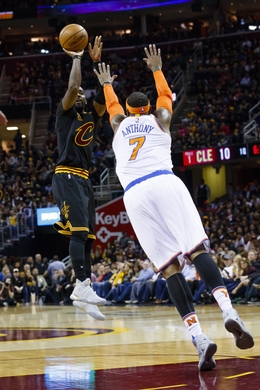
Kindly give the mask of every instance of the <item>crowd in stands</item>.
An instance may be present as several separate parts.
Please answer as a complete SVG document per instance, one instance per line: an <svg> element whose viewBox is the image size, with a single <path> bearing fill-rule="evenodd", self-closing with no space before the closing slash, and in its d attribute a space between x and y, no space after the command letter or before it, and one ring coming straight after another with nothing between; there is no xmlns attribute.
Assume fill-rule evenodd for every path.
<svg viewBox="0 0 260 390"><path fill-rule="evenodd" d="M251 304L260 302L260 185L257 180L244 188L235 190L232 198L207 204L198 209L210 241L213 257L218 266L233 302L243 304ZM106 298L109 304L170 303L166 282L158 270L154 267L133 236L128 237L124 231L118 240L109 241L103 251L100 246L96 246L92 255L92 281L94 290L102 297ZM69 296L75 284L75 276L71 267L65 267L64 263L55 256L50 262L37 253L34 259L31 255L23 259L2 257L0 261L0 305L4 306L18 303L31 304L42 302L56 304L71 304ZM201 304L214 303L214 299L203 283L199 278L194 266L190 264L185 266L183 273L190 286L195 304Z"/></svg>
<svg viewBox="0 0 260 390"><path fill-rule="evenodd" d="M141 33L134 23L128 30L123 32L119 29L115 30L111 29L109 32L106 27L103 33L103 40L106 48L115 48L131 46L139 46L141 41L142 44L157 43L162 43L187 39L195 39L202 34L202 25L208 24L208 28L204 28L203 35L220 35L241 32L247 29L240 24L240 17L236 21L230 19L230 15L221 12L220 23L214 26L211 20L203 22L200 18L192 18L191 22L183 21L175 21L171 19L161 22L155 18L151 21L148 13L147 22L147 31L145 33ZM56 35L56 39L53 38L43 39L36 42L20 41L16 41L12 40L8 41L3 40L0 45L0 57L33 55L34 54L63 52L57 38L58 33L67 23L63 20L59 20L58 26L54 27L53 35ZM18 0L0 1L0 12L11 11L9 10L23 11L30 10L38 6L51 6L64 3L67 5L68 1L57 0L55 1L26 0L22 1ZM100 29L95 31L88 31L91 41L94 35L100 35ZM86 0L77 0L77 2L89 2ZM90 2L96 2L104 0L92 0ZM254 16L250 15L251 19ZM76 2L71 0L72 3Z"/></svg>
<svg viewBox="0 0 260 390"><path fill-rule="evenodd" d="M175 151L208 147L220 146L228 144L238 144L244 142L243 128L249 120L249 110L259 102L260 98L260 80L259 76L260 60L260 42L257 36L253 38L247 36L243 38L237 37L230 39L207 40L200 44L203 54L203 59L194 73L193 79L191 83L191 94L197 95L197 102L195 106L182 121L174 137ZM255 134L256 139L260 139L260 129L259 125ZM254 114L259 114L259 109Z"/></svg>
<svg viewBox="0 0 260 390"><path fill-rule="evenodd" d="M31 256L24 258L17 257L9 260L5 255L0 260L1 267L0 278L0 306L6 307L7 306L30 305L49 303L60 305L69 303L69 297L75 285L76 281L73 269L70 267L66 268L63 262L61 262L56 254L50 261L45 257L44 259L38 252L35 257Z"/></svg>
<svg viewBox="0 0 260 390"><path fill-rule="evenodd" d="M148 44L151 42L164 44L167 41L176 41L184 39L194 39L195 37L189 30L185 30L175 27L171 24L171 26L167 27L158 26L158 29L148 32L144 35L135 29L128 33L122 33L118 34L113 31L110 32L106 31L103 34L104 47L107 49L118 48L123 48L135 46L139 46L141 41L143 45ZM9 42L2 40L0 44L0 58L19 56L41 55L51 53L63 53L62 49L57 38L46 38L36 41L29 41L25 40L16 42L16 41ZM89 36L89 42L93 41L95 32L90 32L93 34ZM100 34L100 31L96 30L96 34Z"/></svg>
<svg viewBox="0 0 260 390"><path fill-rule="evenodd" d="M181 40L194 40L202 34L201 26L203 23L200 19L194 18L192 22L182 21L175 21L171 19L162 22L158 21L155 16L151 21L148 14L147 19L147 27L146 31L142 33L139 27L138 29L135 23L131 26L124 30L104 28L102 32L104 45L105 49L114 48L121 48L145 45L151 43L160 43L161 46L170 42L177 42ZM4 37L0 42L0 58L4 57L25 56L46 53L62 53L62 49L59 43L58 38L59 31L66 25L66 21L57 19L58 25L53 30L53 34L47 33L48 38L44 38L37 41L22 40L19 36L15 41L14 37L5 40ZM30 0L20 1L15 0L11 1L0 1L0 12L10 11L11 9L15 10L27 10L37 6L50 6L63 2L58 0L46 2ZM230 21L228 16L223 16L226 21L221 24L222 28L215 28L210 21L207 35L203 31L203 36L208 36L243 32L243 27L239 24ZM93 41L95 35L100 35L100 28L89 30L89 40Z"/></svg>
<svg viewBox="0 0 260 390"><path fill-rule="evenodd" d="M213 258L218 266L233 303L244 304L255 304L260 302L260 184L256 181L251 186L234 194L232 199L220 202L205 204L199 211L210 240ZM171 304L165 280L162 275L152 264L142 249L138 241L132 236L128 237L124 231L119 238L108 242L106 248L102 250L100 246L96 246L92 254L92 285L97 294L107 300L107 305L126 304ZM0 306L40 304L72 305L69 297L75 285L75 275L71 266L65 267L64 263L55 255L50 261L46 258L42 258L41 253L34 256L9 258L3 256L0 260ZM214 298L200 279L193 264L187 264L182 271L190 287L195 304L215 304Z"/></svg>
<svg viewBox="0 0 260 390"><path fill-rule="evenodd" d="M173 152L206 147L221 146L228 144L240 144L244 142L244 126L249 120L249 110L259 102L260 96L260 81L259 77L260 57L260 41L257 36L236 36L227 40L222 38L201 40L179 44L162 46L164 61L164 72L170 86L179 71L184 70L194 49L200 47L203 53L203 59L198 65L188 91L192 95L196 97L197 101L186 117L183 117L177 131L172 131L173 145ZM23 104L26 98L31 100L35 97L44 96L50 96L52 101L52 112L48 129L50 137L47 144L53 140L52 148L56 147L53 134L55 113L58 103L63 96L67 87L68 76L71 64L68 56L61 54L39 63L35 58L19 60L12 72L12 81L9 98L9 105ZM152 76L147 70L143 61L142 49L137 48L130 52L123 53L111 51L104 52L102 59L111 64L112 72L119 75L114 84L120 101L123 105L126 98L133 90L140 90L147 94L153 106L155 105L156 97ZM83 77L83 87L89 100L93 99L97 88L97 80L88 56L85 56L82 61ZM106 114L100 123L98 144L95 153L99 163L103 153L107 153L107 149L112 141L112 132ZM260 140L260 126L256 126L255 139ZM50 43L56 52L61 50L54 41ZM113 166L113 161L105 159L104 164ZM96 176L104 168L101 163ZM93 159L94 170L98 167ZM146 40L141 40L144 45ZM114 154L109 148L109 153ZM259 113L259 109L254 112Z"/></svg>

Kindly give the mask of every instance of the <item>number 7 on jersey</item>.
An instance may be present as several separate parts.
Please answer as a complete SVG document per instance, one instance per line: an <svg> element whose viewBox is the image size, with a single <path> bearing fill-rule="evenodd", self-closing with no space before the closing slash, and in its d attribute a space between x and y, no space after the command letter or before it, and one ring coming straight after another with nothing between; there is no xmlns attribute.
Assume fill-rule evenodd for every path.
<svg viewBox="0 0 260 390"><path fill-rule="evenodd" d="M129 161L134 160L136 159L139 149L141 149L145 141L146 137L144 136L140 137L138 137L129 139L129 145L133 145L136 144L129 159Z"/></svg>

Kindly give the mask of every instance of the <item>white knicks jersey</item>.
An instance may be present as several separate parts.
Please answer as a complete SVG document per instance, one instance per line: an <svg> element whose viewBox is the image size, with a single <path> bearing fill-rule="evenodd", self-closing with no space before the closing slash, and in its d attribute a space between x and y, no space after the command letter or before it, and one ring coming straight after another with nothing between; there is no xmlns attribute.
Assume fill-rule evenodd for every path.
<svg viewBox="0 0 260 390"><path fill-rule="evenodd" d="M112 144L116 159L116 173L124 189L128 184L137 179L159 170L166 170L171 171L173 166L171 156L171 138L169 134L165 132L157 121L154 115L129 116L122 121L116 133Z"/></svg>

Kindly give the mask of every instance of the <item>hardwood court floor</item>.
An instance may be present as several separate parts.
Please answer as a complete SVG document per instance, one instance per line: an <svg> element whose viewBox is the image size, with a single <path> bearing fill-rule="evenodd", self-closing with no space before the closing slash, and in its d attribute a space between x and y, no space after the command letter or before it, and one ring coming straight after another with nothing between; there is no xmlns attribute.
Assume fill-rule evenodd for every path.
<svg viewBox="0 0 260 390"><path fill-rule="evenodd" d="M211 371L199 373L197 369L198 359L197 352L191 341L190 336L173 306L141 306L137 305L115 306L107 306L100 308L107 318L104 322L97 321L72 306L35 306L0 309L0 390L74 390L78 389L99 390L157 390L181 388L191 390L195 389L204 390L218 389L223 390L258 390L260 386L259 368L260 364L260 305L236 306L245 324L254 336L255 346L249 350L240 350L236 348L232 335L224 329L222 317L217 305L197 306L196 310L205 333L218 344L218 350L216 354L217 368Z"/></svg>

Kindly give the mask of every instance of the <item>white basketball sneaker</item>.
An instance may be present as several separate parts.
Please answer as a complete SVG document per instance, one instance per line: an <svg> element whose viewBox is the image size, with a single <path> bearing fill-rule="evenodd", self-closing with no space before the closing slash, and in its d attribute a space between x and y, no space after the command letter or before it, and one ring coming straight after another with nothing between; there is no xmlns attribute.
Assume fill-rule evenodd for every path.
<svg viewBox="0 0 260 390"><path fill-rule="evenodd" d="M91 316L92 317L97 320L104 321L106 318L100 311L98 307L95 305L82 302L73 300L73 305Z"/></svg>
<svg viewBox="0 0 260 390"><path fill-rule="evenodd" d="M254 345L254 341L252 336L248 330L246 328L240 318L237 312L234 308L221 312L224 320L224 324L227 331L233 334L236 344L237 347L241 349L245 349L252 348Z"/></svg>
<svg viewBox="0 0 260 390"><path fill-rule="evenodd" d="M216 363L213 357L217 349L217 345L213 342L204 334L200 334L200 335L195 336L192 341L194 345L197 349L199 357L199 361L198 366L199 371L204 371L213 369L216 365Z"/></svg>
<svg viewBox="0 0 260 390"><path fill-rule="evenodd" d="M99 297L93 289L92 289L90 280L89 278L82 282L77 279L76 281L76 285L71 295L70 294L70 299L74 301L79 301L95 305L103 305L107 302L106 299Z"/></svg>

